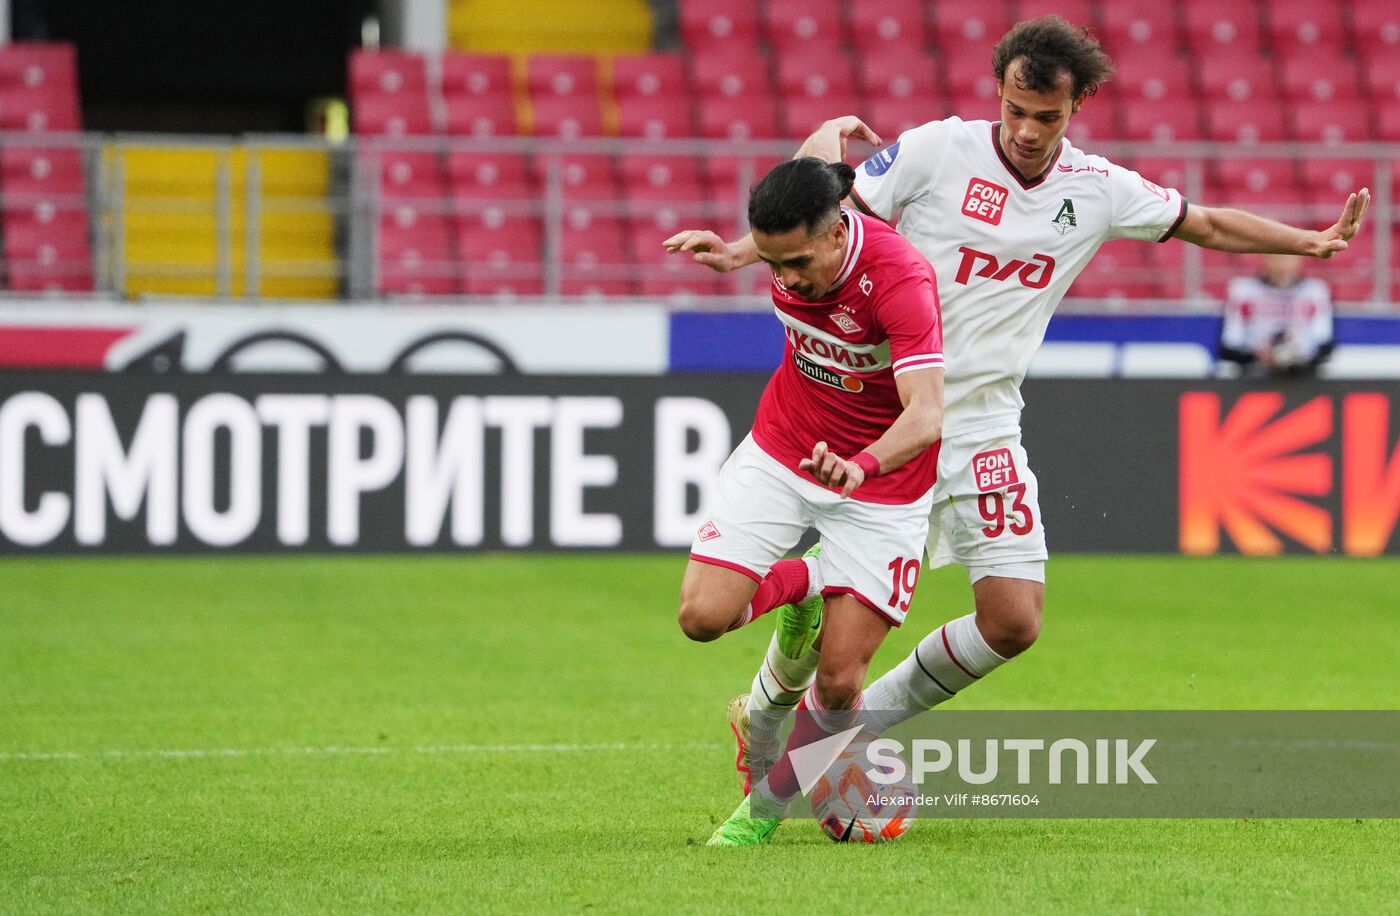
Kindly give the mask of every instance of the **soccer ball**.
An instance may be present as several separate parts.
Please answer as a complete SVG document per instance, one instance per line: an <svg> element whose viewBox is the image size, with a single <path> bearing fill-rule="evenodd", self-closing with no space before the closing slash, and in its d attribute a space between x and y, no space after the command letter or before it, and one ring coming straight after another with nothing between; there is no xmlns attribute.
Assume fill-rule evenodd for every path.
<svg viewBox="0 0 1400 916"><path fill-rule="evenodd" d="M912 826L918 791L906 778L891 785L874 782L865 771L872 767L862 752L849 747L816 782L810 796L814 813L823 832L834 841L872 844L891 841L903 836Z"/></svg>

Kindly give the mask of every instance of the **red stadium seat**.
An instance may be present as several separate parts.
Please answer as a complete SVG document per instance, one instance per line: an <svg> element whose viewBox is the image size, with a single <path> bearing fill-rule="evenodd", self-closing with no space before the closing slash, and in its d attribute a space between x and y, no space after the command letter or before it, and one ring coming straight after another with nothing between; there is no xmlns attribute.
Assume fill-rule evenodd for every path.
<svg viewBox="0 0 1400 916"><path fill-rule="evenodd" d="M454 196L460 199L528 199L537 194L536 182L525 157L521 154L484 152L452 152L447 157L447 183Z"/></svg>
<svg viewBox="0 0 1400 916"><path fill-rule="evenodd" d="M1375 168L1372 160L1360 159L1328 159L1308 156L1301 161L1301 177L1303 186L1317 199L1335 198L1339 203L1345 200L1345 195L1364 187L1375 187Z"/></svg>
<svg viewBox="0 0 1400 916"><path fill-rule="evenodd" d="M1158 294L1157 286L1143 259L1143 249L1150 247L1135 241L1117 240L1108 242L1101 247L1072 285L1068 293L1070 297L1111 299L1150 298Z"/></svg>
<svg viewBox="0 0 1400 916"><path fill-rule="evenodd" d="M1155 103L1167 98L1189 98L1193 97L1192 70L1186 61L1176 57L1160 58L1144 55L1129 54L1116 63L1114 76L1107 86L1118 93L1122 101L1129 103L1149 102Z"/></svg>
<svg viewBox="0 0 1400 916"><path fill-rule="evenodd" d="M1361 96L1362 86L1355 65L1351 59L1339 53L1330 54L1321 49L1297 53L1282 60L1281 69L1283 93L1286 98L1299 101L1326 102L1337 100L1355 100Z"/></svg>
<svg viewBox="0 0 1400 916"><path fill-rule="evenodd" d="M1384 54L1393 58L1400 51L1400 10L1392 0L1352 0L1352 21L1356 44L1361 53L1374 61Z"/></svg>
<svg viewBox="0 0 1400 916"><path fill-rule="evenodd" d="M892 48L882 53L861 55L856 58L857 83L859 90L867 99L923 97L936 95L941 91L936 60L923 51Z"/></svg>
<svg viewBox="0 0 1400 916"><path fill-rule="evenodd" d="M450 136L463 136L482 137L514 135L518 132L518 112L513 96L477 96L459 95L445 99L446 133Z"/></svg>
<svg viewBox="0 0 1400 916"><path fill-rule="evenodd" d="M870 100L864 107L867 123L888 143L893 142L902 132L947 115L946 107L939 97L912 96L903 98L878 98Z"/></svg>
<svg viewBox="0 0 1400 916"><path fill-rule="evenodd" d="M988 110L988 116L992 116L996 106L997 86L992 66L992 54L989 46L968 43L945 51L941 58L944 66L943 86L946 95L961 99L974 98L984 100L991 100L992 108ZM960 112L963 117L976 117L979 115Z"/></svg>
<svg viewBox="0 0 1400 916"><path fill-rule="evenodd" d="M986 61L980 69L989 72L992 47L1011 26L1012 20L1001 3L984 4L971 7L965 4L940 2L934 5L930 23L935 41L945 54L975 48L981 52Z"/></svg>
<svg viewBox="0 0 1400 916"><path fill-rule="evenodd" d="M1196 70L1202 94L1207 100L1227 100L1235 102L1242 102L1253 99L1270 99L1276 96L1276 76L1271 62L1253 55L1218 53L1199 61Z"/></svg>
<svg viewBox="0 0 1400 916"><path fill-rule="evenodd" d="M451 220L443 215L426 213L416 205L405 203L387 207L380 219L378 263L380 272L379 287L384 294L416 294L447 295L460 292L450 230Z"/></svg>
<svg viewBox="0 0 1400 916"><path fill-rule="evenodd" d="M702 95L699 100L699 123L701 135L705 137L738 140L775 138L779 135L778 114L775 100L769 95L746 98L710 97Z"/></svg>
<svg viewBox="0 0 1400 916"><path fill-rule="evenodd" d="M1310 201L1309 195L1299 189L1290 187L1256 190L1246 187L1218 187L1208 189L1209 198L1213 201L1276 217L1294 223L1306 221L1305 217Z"/></svg>
<svg viewBox="0 0 1400 916"><path fill-rule="evenodd" d="M355 133L360 135L398 137L430 134L434 131L426 93L406 93L394 95L363 93L354 98L353 107Z"/></svg>
<svg viewBox="0 0 1400 916"><path fill-rule="evenodd" d="M770 46L777 54L800 50L806 53L821 54L844 47L848 43L840 5L832 3L813 3L808 0L767 0L763 20L765 35Z"/></svg>
<svg viewBox="0 0 1400 916"><path fill-rule="evenodd" d="M506 216L499 208L488 207L464 214L458 222L457 241L463 271L465 275L464 288L469 295L538 295L543 293L542 245L543 233L538 221L531 218Z"/></svg>
<svg viewBox="0 0 1400 916"><path fill-rule="evenodd" d="M1257 99L1250 101L1218 101L1211 104L1206 112L1207 139L1241 143L1268 142L1286 139L1285 109L1282 103L1272 100Z"/></svg>
<svg viewBox="0 0 1400 916"><path fill-rule="evenodd" d="M1333 143L1366 141L1372 139L1372 118L1364 103L1358 102L1349 103L1334 102L1295 102L1290 108L1295 138L1302 141Z"/></svg>
<svg viewBox="0 0 1400 916"><path fill-rule="evenodd" d="M440 197L444 189L444 171L441 159L436 152L415 152L394 150L364 155L363 162L370 169L378 168L379 195L386 200L433 198Z"/></svg>
<svg viewBox="0 0 1400 916"><path fill-rule="evenodd" d="M636 99L689 99L690 90L685 73L684 59L679 55L670 53L647 54L618 56L612 59L612 77L614 92L619 104Z"/></svg>
<svg viewBox="0 0 1400 916"><path fill-rule="evenodd" d="M608 296L631 295L636 292L629 278L631 267L629 255L630 246L625 225L619 221L592 219L582 222L575 219L579 210L567 216L560 238L560 291L566 296Z"/></svg>
<svg viewBox="0 0 1400 916"><path fill-rule="evenodd" d="M6 195L23 194L42 194L83 193L85 184L81 151L70 148L51 148L7 145L0 148L0 191Z"/></svg>
<svg viewBox="0 0 1400 916"><path fill-rule="evenodd" d="M532 100L537 101L549 98L566 99L582 103L596 102L598 95L597 59L589 55L566 55L538 54L527 58L527 90Z"/></svg>
<svg viewBox="0 0 1400 916"><path fill-rule="evenodd" d="M1067 135L1075 146L1081 149L1091 149L1097 143L1117 140L1121 135L1119 124L1119 107L1113 99L1105 95L1089 99L1080 111L1070 118Z"/></svg>
<svg viewBox="0 0 1400 916"><path fill-rule="evenodd" d="M422 55L407 52L384 50L355 50L350 54L349 71L349 81L352 101L358 101L363 95L410 96L425 95L427 83L426 64Z"/></svg>
<svg viewBox="0 0 1400 916"><path fill-rule="evenodd" d="M635 97L618 102L619 130L620 136L653 139L687 137L694 136L695 132L689 97L683 96L668 96L664 97Z"/></svg>
<svg viewBox="0 0 1400 916"><path fill-rule="evenodd" d="M1091 0L1011 0L1012 18L1017 21L1037 18L1049 14L1058 15L1075 25L1090 28L1097 26L1097 4Z"/></svg>
<svg viewBox="0 0 1400 916"><path fill-rule="evenodd" d="M859 106L854 95L845 93L826 97L790 97L782 103L781 113L784 135L793 139L804 139L819 127L826 120L858 111Z"/></svg>
<svg viewBox="0 0 1400 916"><path fill-rule="evenodd" d="M1378 136L1381 140L1389 142L1400 142L1400 106L1394 105L1388 105L1381 108L1379 121L1377 127Z"/></svg>
<svg viewBox="0 0 1400 916"><path fill-rule="evenodd" d="M739 50L754 47L758 35L757 6L748 0L682 0L679 4L679 21L682 40L693 51L714 49L725 50Z"/></svg>
<svg viewBox="0 0 1400 916"><path fill-rule="evenodd" d="M1269 40L1275 52L1285 57L1338 51L1346 45L1342 3L1321 3L1316 0L1269 0L1265 7L1269 25Z"/></svg>
<svg viewBox="0 0 1400 916"><path fill-rule="evenodd" d="M589 136L601 136L603 132L602 114L598 99L595 95L574 98L562 97L540 97L533 100L533 132L535 136L549 136L567 139Z"/></svg>
<svg viewBox="0 0 1400 916"><path fill-rule="evenodd" d="M1120 123L1125 140L1149 140L1160 143L1199 139L1203 137L1199 114L1200 106L1194 100L1190 101L1168 99L1157 105L1128 104L1122 107L1120 114Z"/></svg>
<svg viewBox="0 0 1400 916"><path fill-rule="evenodd" d="M855 85L855 76L850 60L842 53L815 55L798 53L779 55L777 63L777 84L782 94L790 99L801 97L818 99L839 96L850 97Z"/></svg>
<svg viewBox="0 0 1400 916"><path fill-rule="evenodd" d="M610 200L618 197L619 189L611 157L597 154L579 154L556 157L538 157L535 163L538 183L542 193L547 192L551 179L551 171L556 168L562 192L571 200Z"/></svg>
<svg viewBox="0 0 1400 916"><path fill-rule="evenodd" d="M849 5L852 42L863 57L879 56L892 53L923 52L928 39L922 0L854 0Z"/></svg>
<svg viewBox="0 0 1400 916"><path fill-rule="evenodd" d="M696 55L691 58L692 77L700 99L721 95L728 98L738 98L766 94L771 90L769 73L765 60L757 55Z"/></svg>
<svg viewBox="0 0 1400 916"><path fill-rule="evenodd" d="M1191 0L1184 6L1183 17L1186 44L1198 56L1208 59L1219 54L1235 55L1258 54L1263 47L1262 33L1256 8L1253 3L1223 4L1215 0Z"/></svg>
<svg viewBox="0 0 1400 916"><path fill-rule="evenodd" d="M1109 2L1101 5L1102 40L1117 62L1145 52L1151 55L1174 51L1178 44L1173 6L1166 4L1122 3Z"/></svg>
<svg viewBox="0 0 1400 916"><path fill-rule="evenodd" d="M1230 189L1241 188L1260 193L1275 189L1294 189L1297 184L1297 174L1294 161L1289 159L1249 159L1223 158L1216 162L1212 171L1213 185Z"/></svg>
<svg viewBox="0 0 1400 916"><path fill-rule="evenodd" d="M11 86L35 89L42 87L62 87L76 94L77 79L75 46L65 42L19 42L0 46L0 86Z"/></svg>
<svg viewBox="0 0 1400 916"><path fill-rule="evenodd" d="M769 156L758 157L715 154L705 160L705 168L713 194L721 209L720 215L723 219L725 210L737 214L745 213L749 188L785 158Z"/></svg>
<svg viewBox="0 0 1400 916"><path fill-rule="evenodd" d="M81 129L77 95L73 87L52 83L47 83L32 88L27 86L0 85L0 130L19 131L38 133L57 131L77 131Z"/></svg>
<svg viewBox="0 0 1400 916"><path fill-rule="evenodd" d="M669 200L695 200L704 198L709 194L698 161L691 156L659 156L632 154L622 156L619 164L623 192L629 199L652 202Z"/></svg>
<svg viewBox="0 0 1400 916"><path fill-rule="evenodd" d="M1382 112L1400 106L1400 49L1389 54L1374 56L1361 67L1363 78L1372 96L1382 107Z"/></svg>
<svg viewBox="0 0 1400 916"><path fill-rule="evenodd" d="M447 52L442 55L442 92L446 99L460 96L475 97L494 97L511 98L514 92L511 73L511 61L507 55L473 54Z"/></svg>

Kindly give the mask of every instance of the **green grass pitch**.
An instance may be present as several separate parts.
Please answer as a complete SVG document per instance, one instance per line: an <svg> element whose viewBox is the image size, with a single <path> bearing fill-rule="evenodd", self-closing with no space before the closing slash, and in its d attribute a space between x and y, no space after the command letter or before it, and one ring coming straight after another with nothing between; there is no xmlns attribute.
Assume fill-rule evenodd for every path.
<svg viewBox="0 0 1400 916"><path fill-rule="evenodd" d="M902 841L882 847L836 846L808 820L786 824L769 848L714 851L699 845L737 801L723 715L727 699L746 688L769 631L762 625L706 646L686 642L673 620L683 558L671 556L466 557L164 560L6 560L0 571L0 912L28 912L705 911L772 913L824 911L1234 913L1388 911L1400 897L1400 821L1360 821L921 821ZM1036 648L955 701L966 708L1400 708L1398 563L1394 561L1059 557L1052 561L1046 627ZM926 574L907 627L895 633L875 663L882 672L935 624L972 608L962 572Z"/></svg>

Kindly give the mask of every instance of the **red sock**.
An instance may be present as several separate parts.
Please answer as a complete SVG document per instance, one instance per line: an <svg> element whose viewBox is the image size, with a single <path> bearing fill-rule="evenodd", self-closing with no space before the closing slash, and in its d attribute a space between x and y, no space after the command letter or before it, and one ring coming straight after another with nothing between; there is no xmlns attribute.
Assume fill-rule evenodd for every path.
<svg viewBox="0 0 1400 916"><path fill-rule="evenodd" d="M737 629L748 624L777 607L806 598L809 582L809 573L807 565L803 559L785 559L774 563L769 572L760 583L747 608L730 629Z"/></svg>
<svg viewBox="0 0 1400 916"><path fill-rule="evenodd" d="M822 707L815 694L815 688L811 688L796 708L793 728L782 754L767 776L769 796L783 802L794 797L802 790L791 761L791 752L858 724L858 711L863 705L863 696L859 696L854 707L849 710L830 711Z"/></svg>

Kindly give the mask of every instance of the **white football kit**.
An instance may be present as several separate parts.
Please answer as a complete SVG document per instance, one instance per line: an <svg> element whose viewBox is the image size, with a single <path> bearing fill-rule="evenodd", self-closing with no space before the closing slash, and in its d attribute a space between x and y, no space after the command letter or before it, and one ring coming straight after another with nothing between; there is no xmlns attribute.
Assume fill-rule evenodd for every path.
<svg viewBox="0 0 1400 916"><path fill-rule="evenodd" d="M973 581L989 574L1042 580L1046 551L1037 484L1020 443L1021 383L1057 304L1103 242L1120 238L1166 241L1185 218L1187 202L1177 190L1161 188L1132 171L1076 149L1065 138L1046 171L1034 180L1024 181L1005 158L996 139L1000 124L952 118L912 128L858 167L852 198L864 211L883 219L898 219L898 229L934 265L942 308L946 366L944 436L928 540L929 567L956 562L968 568Z"/></svg>

